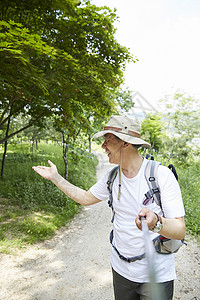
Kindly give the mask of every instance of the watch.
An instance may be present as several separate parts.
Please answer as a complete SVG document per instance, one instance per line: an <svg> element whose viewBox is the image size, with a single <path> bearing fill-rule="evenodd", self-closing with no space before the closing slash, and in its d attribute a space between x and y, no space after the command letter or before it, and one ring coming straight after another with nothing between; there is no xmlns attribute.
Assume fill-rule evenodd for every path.
<svg viewBox="0 0 200 300"><path fill-rule="evenodd" d="M155 233L156 233L160 232L163 226L163 225L160 221L160 220L159 216L155 213L157 217L158 220L155 226L153 226L155 227L150 230Z"/></svg>

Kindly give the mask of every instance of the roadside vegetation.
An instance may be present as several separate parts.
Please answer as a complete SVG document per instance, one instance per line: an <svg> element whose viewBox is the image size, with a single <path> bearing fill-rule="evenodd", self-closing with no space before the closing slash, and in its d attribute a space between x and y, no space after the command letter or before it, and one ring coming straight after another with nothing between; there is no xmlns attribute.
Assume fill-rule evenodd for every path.
<svg viewBox="0 0 200 300"><path fill-rule="evenodd" d="M155 156L155 160L159 161L164 165L168 166L170 164L174 165L178 174L178 180L181 188L185 209L185 220L187 228L187 233L191 234L197 237L200 235L200 184L199 186L200 178L200 106L200 102L184 92L177 91L173 96L166 96L166 98L162 100L163 106L163 114L150 114L142 121L142 133L145 138L152 145L151 154Z"/></svg>
<svg viewBox="0 0 200 300"><path fill-rule="evenodd" d="M64 176L65 169L62 154L62 146L57 144L52 143L48 144L43 142L39 144L38 150L34 149L30 154L28 144L14 145L10 144L8 148L5 169L5 176L0 182L0 251L6 253L12 252L15 249L21 249L29 244L33 244L52 237L58 229L65 225L81 210L81 206L70 199L55 186L50 182L37 175L32 169L32 165L47 165L48 158L56 164L59 172ZM176 166L183 197L186 214L185 218L188 234L198 237L200 233L200 213L199 198L200 188L199 184L200 176L200 161L191 161L190 164L180 164L175 159L172 163ZM68 156L70 171L68 177L69 181L82 188L88 189L96 180L95 168L97 164L97 159L91 154L85 151L78 149L76 153ZM155 159L160 161L164 164L163 156L155 155Z"/></svg>
<svg viewBox="0 0 200 300"><path fill-rule="evenodd" d="M185 218L187 233L189 233L199 238L200 236L200 201L199 197L200 193L200 161L196 162L195 161L190 164L191 165L182 166L180 169L178 166L177 170L179 174L179 185L180 183L183 198L186 215Z"/></svg>
<svg viewBox="0 0 200 300"><path fill-rule="evenodd" d="M74 215L80 211L81 207L69 198L50 182L42 178L32 170L32 165L47 165L48 158L56 164L60 173L64 176L64 163L62 157L62 145L39 143L39 150L34 150L32 154L28 152L28 144L18 145L9 145L7 155L4 178L0 182L0 251L7 253L15 248L22 248L28 244L32 244L49 238L62 226L72 219ZM88 189L96 180L95 168L97 161L95 157L87 152L77 152L77 154L68 158L69 161L70 171L68 179L73 183L84 189Z"/></svg>
<svg viewBox="0 0 200 300"><path fill-rule="evenodd" d="M5 252L10 250L14 245L19 247L45 239L49 237L76 214L81 208L75 204L49 182L42 179L31 169L33 165L47 164L48 158L56 163L61 174L71 182L86 189L94 183L96 159L91 155L91 138L93 134L111 114L116 113L118 104L123 107L129 108L133 105L130 90L122 88L124 68L127 62L133 62L137 61L127 48L117 42L115 35L116 30L114 25L118 18L116 12L107 7L98 7L89 1L60 0L54 1L12 1L2 1L0 8L0 58L1 62L0 77L0 161L1 168L0 179L0 249ZM60 146L54 144L48 145L38 141L47 141L60 142Z"/></svg>

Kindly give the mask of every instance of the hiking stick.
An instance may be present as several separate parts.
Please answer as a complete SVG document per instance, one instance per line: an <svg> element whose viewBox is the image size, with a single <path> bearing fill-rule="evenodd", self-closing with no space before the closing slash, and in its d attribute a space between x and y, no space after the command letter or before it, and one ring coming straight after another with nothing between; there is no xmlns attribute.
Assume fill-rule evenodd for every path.
<svg viewBox="0 0 200 300"><path fill-rule="evenodd" d="M150 238L149 229L145 219L145 217L141 217L142 223L142 229L144 236L145 251L145 255L147 260L149 277L151 289L151 294L152 300L166 300L166 298L163 292L162 293L161 287L157 282L156 284L156 279L155 260L155 250L151 239Z"/></svg>

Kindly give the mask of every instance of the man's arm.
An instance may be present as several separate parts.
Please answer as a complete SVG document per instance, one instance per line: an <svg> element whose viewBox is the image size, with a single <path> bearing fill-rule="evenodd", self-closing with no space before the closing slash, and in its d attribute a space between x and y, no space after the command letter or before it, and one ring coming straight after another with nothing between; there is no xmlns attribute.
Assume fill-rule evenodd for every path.
<svg viewBox="0 0 200 300"><path fill-rule="evenodd" d="M180 240L184 238L186 233L186 231L184 217L176 218L168 218L160 217L160 221L163 225L163 226L159 233L167 238Z"/></svg>
<svg viewBox="0 0 200 300"><path fill-rule="evenodd" d="M62 191L69 197L78 203L79 203L84 206L86 206L94 204L99 202L101 201L94 196L93 196L91 192L90 191L86 191L70 183L66 180L59 174L55 165L50 161L48 161L50 167L38 166L33 168L37 173L46 179L50 180Z"/></svg>
<svg viewBox="0 0 200 300"><path fill-rule="evenodd" d="M59 174L52 180L51 180L56 186L68 196L72 199L78 203L79 203L84 206L86 206L94 204L99 202L101 201L94 196L92 194L89 190L87 191L84 190L70 183L66 180Z"/></svg>
<svg viewBox="0 0 200 300"><path fill-rule="evenodd" d="M159 219L163 226L161 230L158 233L163 236L167 238L180 240L184 238L186 233L184 217L176 218L166 218L159 216ZM143 208L138 215L135 221L137 226L141 231L142 229L142 223L140 219L141 217L145 217L149 230L153 229L157 223L158 219L156 214L152 211L146 208Z"/></svg>

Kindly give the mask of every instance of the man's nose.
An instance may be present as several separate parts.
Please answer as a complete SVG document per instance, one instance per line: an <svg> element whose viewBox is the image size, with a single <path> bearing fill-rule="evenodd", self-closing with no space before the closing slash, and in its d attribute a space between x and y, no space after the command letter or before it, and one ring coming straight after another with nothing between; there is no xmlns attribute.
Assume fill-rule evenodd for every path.
<svg viewBox="0 0 200 300"><path fill-rule="evenodd" d="M104 149L105 149L107 143L108 142L104 141L101 147Z"/></svg>

